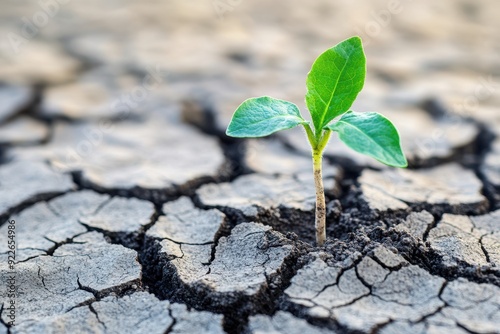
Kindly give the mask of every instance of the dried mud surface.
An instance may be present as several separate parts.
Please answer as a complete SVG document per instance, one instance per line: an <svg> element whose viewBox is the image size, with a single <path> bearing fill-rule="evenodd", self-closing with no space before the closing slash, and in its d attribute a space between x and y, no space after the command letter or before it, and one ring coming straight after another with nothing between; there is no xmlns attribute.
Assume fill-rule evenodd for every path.
<svg viewBox="0 0 500 334"><path fill-rule="evenodd" d="M302 103L305 77L314 56L332 42L353 34L366 22L375 22L369 12L386 9L386 1L336 5L323 0L307 6L298 2L243 2L220 18L209 3L195 5L177 1L152 5L127 2L126 9L77 3L62 5L48 26L23 45L15 58L8 46L0 52L0 333L243 333L319 333L500 333L500 66L496 2L444 1L425 6L409 1L376 36L364 33L370 71L365 88L353 108L360 111L377 110L394 120L401 132L410 167L404 170L393 170L352 152L333 139L326 152L324 173L327 202L327 243L321 248L314 246L314 192L311 163L303 132L294 130L265 139L237 140L225 137L224 128L236 106L246 97L266 94ZM8 221L15 221L17 234L16 273L17 326L7 325ZM19 33L16 18L41 10L36 4L21 0L1 13L0 30ZM350 16L349 24L337 23Z"/></svg>

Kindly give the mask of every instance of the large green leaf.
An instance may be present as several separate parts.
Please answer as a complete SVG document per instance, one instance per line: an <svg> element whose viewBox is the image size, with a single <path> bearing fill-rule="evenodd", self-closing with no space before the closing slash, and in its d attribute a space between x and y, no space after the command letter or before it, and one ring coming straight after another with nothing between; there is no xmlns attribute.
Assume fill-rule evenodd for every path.
<svg viewBox="0 0 500 334"><path fill-rule="evenodd" d="M359 113L350 111L341 117L339 121L327 126L331 130L338 132L340 138L347 146L356 151L374 158L379 161L387 165L397 167L407 167L407 161L401 147L400 138L396 128L386 117L374 112Z"/></svg>
<svg viewBox="0 0 500 334"><path fill-rule="evenodd" d="M239 106L235 112L226 132L227 136L238 137L261 137L266 136L278 131L292 128L301 124L308 123L301 116L298 107L294 104L287 101L276 99L270 97L264 96L265 97L251 98L245 101Z"/></svg>
<svg viewBox="0 0 500 334"><path fill-rule="evenodd" d="M319 56L313 64L306 81L307 90L306 99L306 103L309 110L317 133L327 124L336 117L344 113L350 108L356 97L363 87L366 73L366 61L360 37L352 37L329 49Z"/></svg>

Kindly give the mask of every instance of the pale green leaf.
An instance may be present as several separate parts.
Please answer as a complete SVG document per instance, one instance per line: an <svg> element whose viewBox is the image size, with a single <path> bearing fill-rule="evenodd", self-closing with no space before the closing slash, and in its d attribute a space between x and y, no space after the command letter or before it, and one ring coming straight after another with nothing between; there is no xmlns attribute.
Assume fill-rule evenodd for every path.
<svg viewBox="0 0 500 334"><path fill-rule="evenodd" d="M402 149L399 135L397 130L391 122L386 118L378 113L372 112L359 113L350 111L342 116L339 121L327 126L328 129L338 132L340 139L353 150L371 157L387 165L397 167L406 167L408 164Z"/></svg>
<svg viewBox="0 0 500 334"><path fill-rule="evenodd" d="M294 103L265 96L264 97L252 98L245 101L237 108L227 129L226 134L233 137L261 137L266 136L278 131L292 128L301 124L308 123L302 117L298 108Z"/></svg>

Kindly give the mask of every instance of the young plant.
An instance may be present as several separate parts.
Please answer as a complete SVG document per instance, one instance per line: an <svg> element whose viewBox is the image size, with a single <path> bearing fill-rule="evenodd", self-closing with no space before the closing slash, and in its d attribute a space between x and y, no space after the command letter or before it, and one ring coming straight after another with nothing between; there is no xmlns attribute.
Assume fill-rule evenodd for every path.
<svg viewBox="0 0 500 334"><path fill-rule="evenodd" d="M387 165L397 167L407 167L407 161L401 147L399 135L393 124L385 117L375 112L356 112L348 110L363 87L366 73L366 61L360 37L352 37L340 43L321 54L313 64L306 81L307 91L305 98L312 120L312 125L302 117L297 106L290 102L265 96L246 100L236 110L226 132L229 137L263 137L278 131L302 125L306 132L308 140L311 146L316 197L315 227L317 245L322 246L326 239L326 209L322 175L322 155L332 132L337 132L341 140L353 150L371 157Z"/></svg>

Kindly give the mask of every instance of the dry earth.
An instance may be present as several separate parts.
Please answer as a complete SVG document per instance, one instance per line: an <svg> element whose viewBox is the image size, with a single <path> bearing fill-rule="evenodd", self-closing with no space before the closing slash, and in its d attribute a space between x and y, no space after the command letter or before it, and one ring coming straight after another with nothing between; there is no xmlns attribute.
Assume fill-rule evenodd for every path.
<svg viewBox="0 0 500 334"><path fill-rule="evenodd" d="M309 4L299 1L174 1L53 2L45 24L42 4L26 1L4 2L0 11L0 210L0 333L314 333L500 333L500 38L500 7L497 1L396 1L397 9L390 13L391 1L331 2L324 0ZM301 131L291 131L263 140L232 140L222 134L232 112L245 97L270 95L303 104L304 78L316 54L346 37L359 33L365 40L369 71L365 89L353 108L359 111L376 110L393 119L400 129L411 168L404 170L390 169L348 150L334 139L326 151L325 181L328 203L328 242L322 249L313 246L314 192L308 148ZM16 267L16 326L9 326L7 295L8 221L15 221L17 240ZM26 28L23 17L33 23L33 29Z"/></svg>

